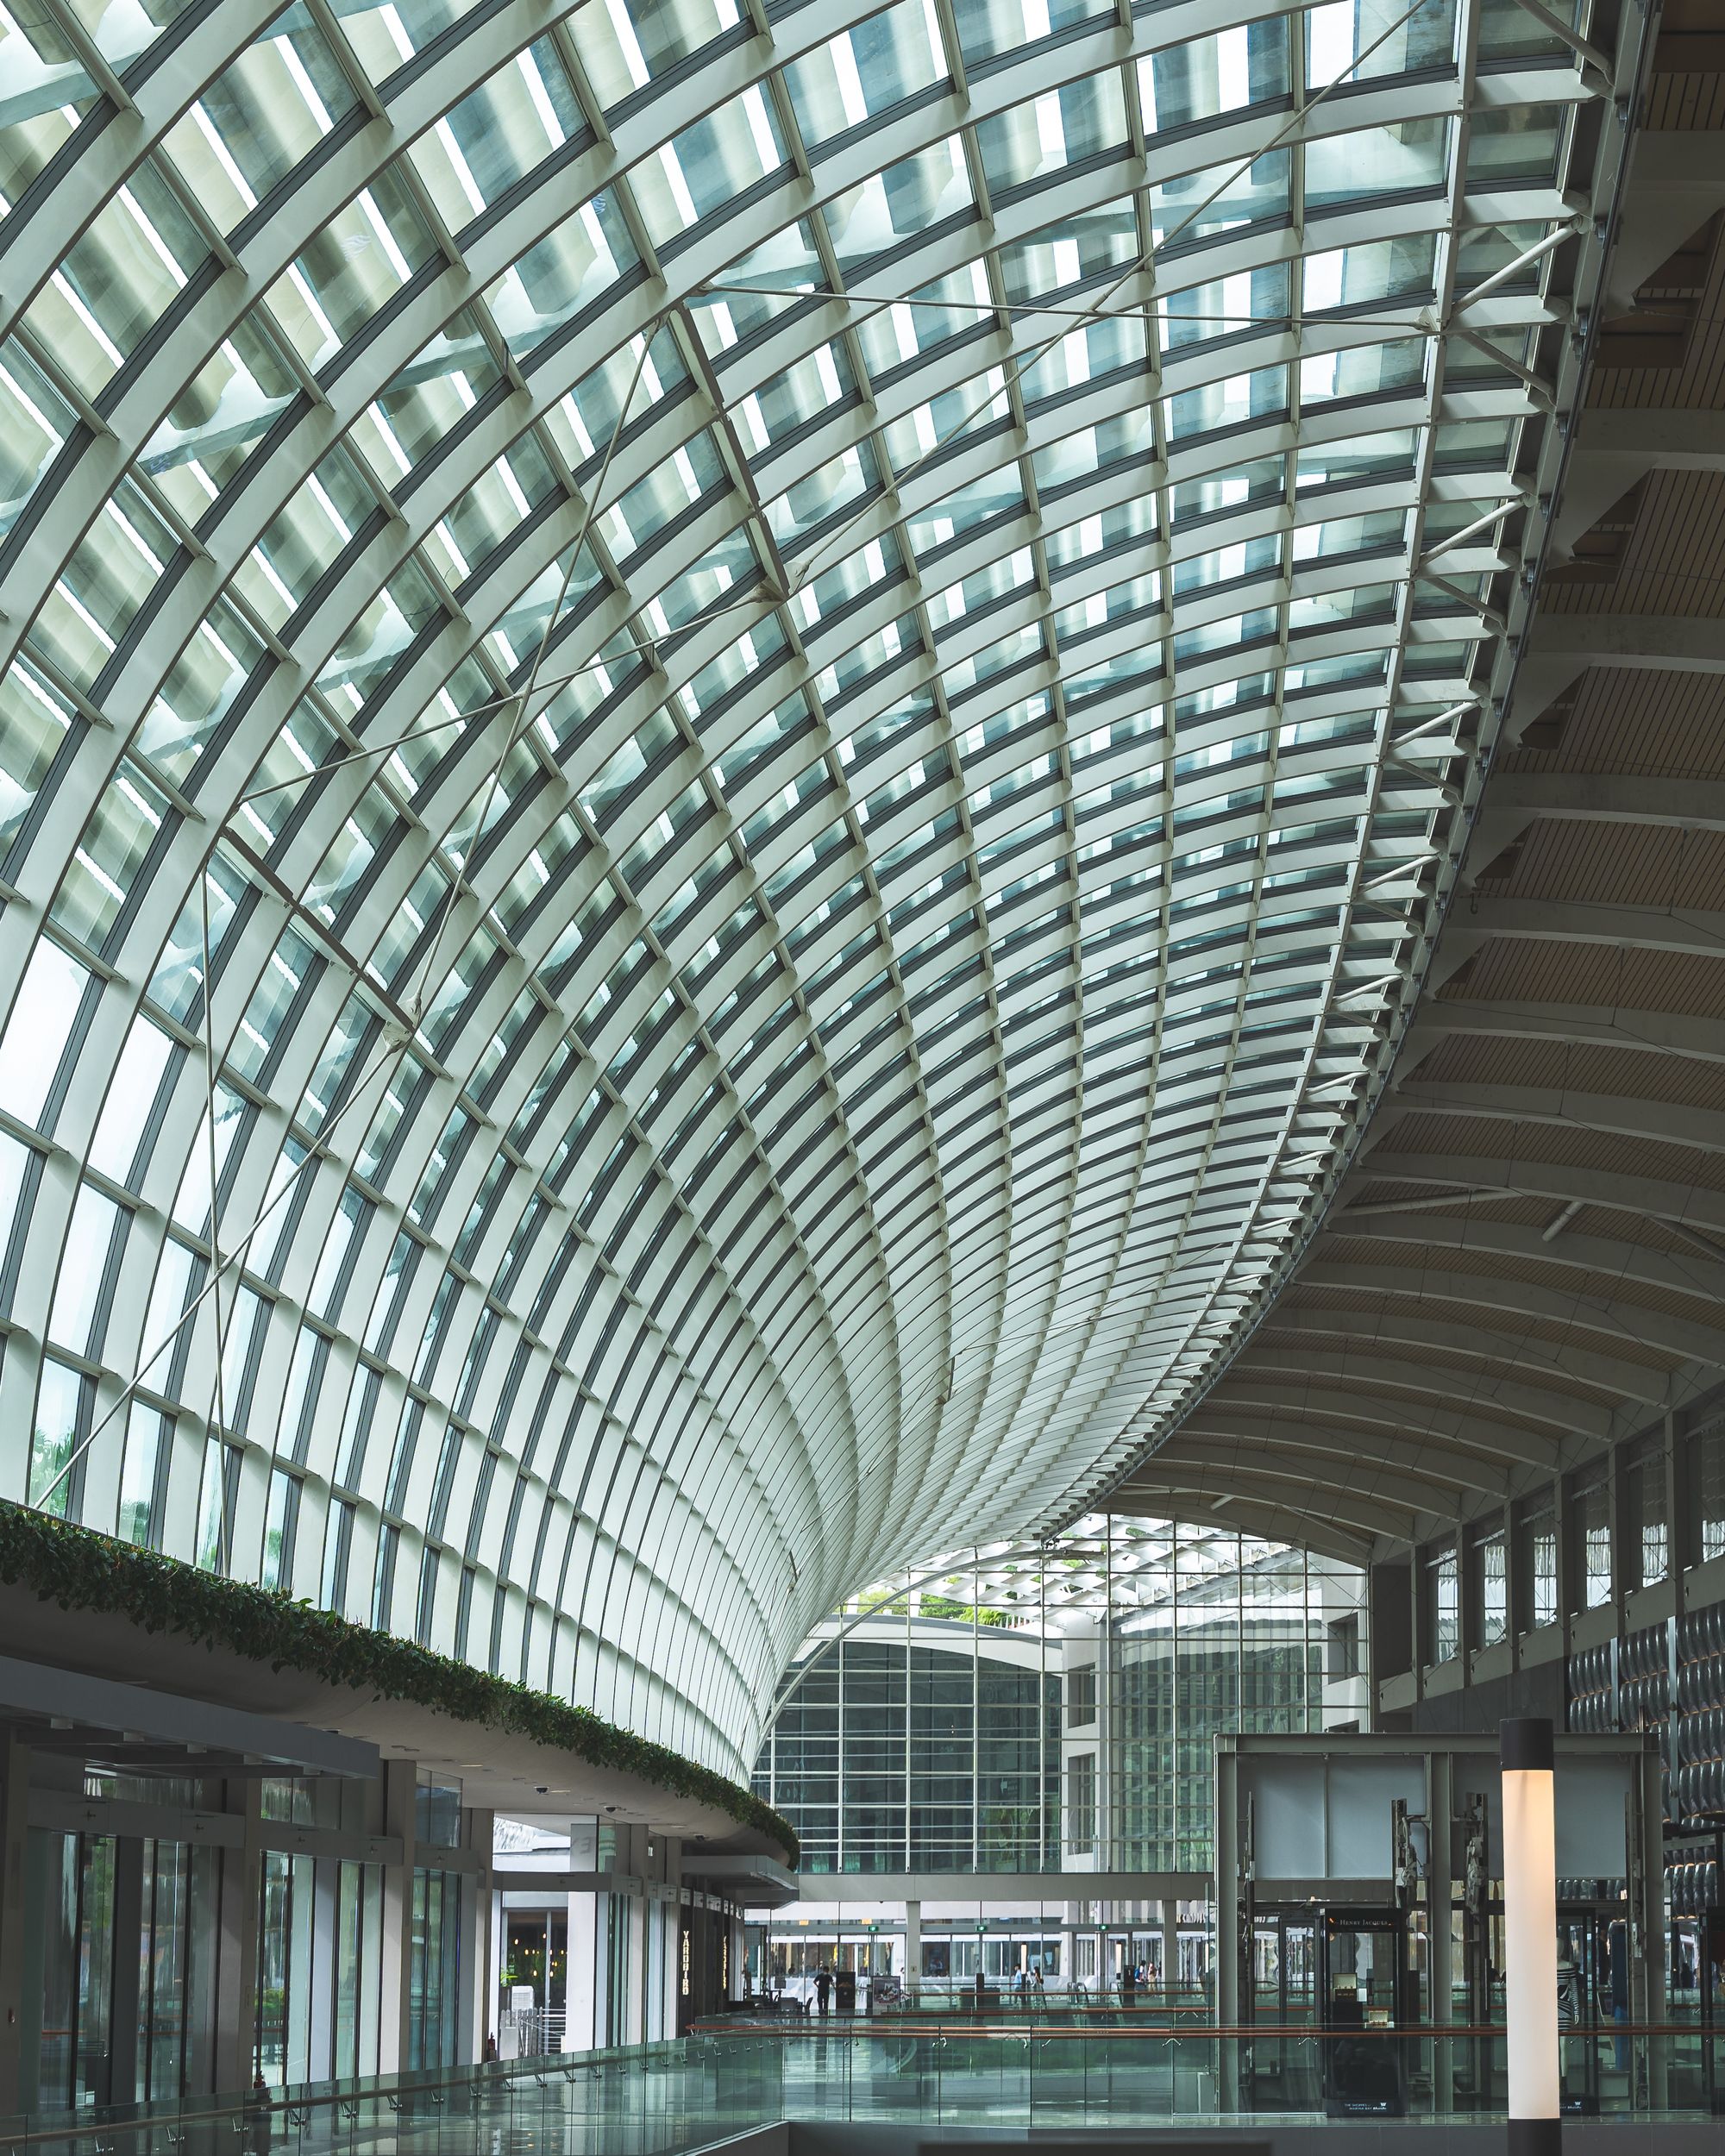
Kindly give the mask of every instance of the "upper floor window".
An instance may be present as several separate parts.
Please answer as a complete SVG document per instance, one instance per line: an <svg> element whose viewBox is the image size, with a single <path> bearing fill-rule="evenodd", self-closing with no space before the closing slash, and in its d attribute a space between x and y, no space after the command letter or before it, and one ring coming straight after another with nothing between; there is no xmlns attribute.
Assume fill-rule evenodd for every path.
<svg viewBox="0 0 1725 2156"><path fill-rule="evenodd" d="M1095 1724L1097 1705L1096 1665L1093 1663L1076 1665L1068 1670L1066 1680L1067 1726L1071 1730Z"/></svg>
<svg viewBox="0 0 1725 2156"><path fill-rule="evenodd" d="M1595 1479L1576 1490L1574 1506L1577 1548L1582 1576L1582 1604L1584 1608L1600 1608L1612 1600L1612 1544L1609 1485L1603 1470Z"/></svg>
<svg viewBox="0 0 1725 2156"><path fill-rule="evenodd" d="M1457 1547L1452 1542L1440 1546L1428 1557L1428 1581L1431 1662L1440 1663L1454 1658L1460 1651L1460 1607L1458 1564Z"/></svg>
<svg viewBox="0 0 1725 2156"><path fill-rule="evenodd" d="M1556 1622L1559 1614L1557 1526L1555 1511L1548 1500L1522 1520L1521 1530L1521 1568L1526 1601L1524 1616L1527 1628L1536 1628Z"/></svg>
<svg viewBox="0 0 1725 2156"><path fill-rule="evenodd" d="M1721 1419L1697 1434L1691 1444L1692 1497L1697 1524L1697 1558L1703 1562L1725 1554L1725 1419Z"/></svg>
<svg viewBox="0 0 1725 2156"><path fill-rule="evenodd" d="M1664 1457L1660 1450L1654 1448L1631 1463L1626 1476L1626 1526L1630 1545L1629 1556L1636 1569L1636 1583L1647 1587L1666 1577L1670 1569L1669 1528Z"/></svg>
<svg viewBox="0 0 1725 2156"><path fill-rule="evenodd" d="M1481 1535L1475 1545L1476 1619L1478 1643L1482 1647L1496 1645L1506 1637L1509 1628L1506 1537L1501 1526Z"/></svg>

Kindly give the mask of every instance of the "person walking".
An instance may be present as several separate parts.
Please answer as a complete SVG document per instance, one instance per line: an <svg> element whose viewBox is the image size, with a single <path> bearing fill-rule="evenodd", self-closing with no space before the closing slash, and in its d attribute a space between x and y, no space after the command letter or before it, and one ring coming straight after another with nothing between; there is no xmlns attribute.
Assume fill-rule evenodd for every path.
<svg viewBox="0 0 1725 2156"><path fill-rule="evenodd" d="M818 1970L815 1979L818 2011L819 2016L825 2018L829 2014L829 2004L831 1984L831 1976L828 1968L822 1966Z"/></svg>

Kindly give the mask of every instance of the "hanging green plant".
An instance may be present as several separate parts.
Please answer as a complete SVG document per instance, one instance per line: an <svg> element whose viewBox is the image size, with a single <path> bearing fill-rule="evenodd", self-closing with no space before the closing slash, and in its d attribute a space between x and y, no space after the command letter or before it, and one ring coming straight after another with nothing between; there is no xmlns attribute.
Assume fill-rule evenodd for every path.
<svg viewBox="0 0 1725 2156"><path fill-rule="evenodd" d="M584 1708L281 1595L228 1579L32 1509L0 1501L0 1581L20 1584L60 1607L121 1615L148 1633L166 1632L328 1683L416 1704L571 1753L591 1765L631 1773L675 1796L711 1806L781 1844L794 1865L799 1855L798 1838L788 1822L746 1788Z"/></svg>

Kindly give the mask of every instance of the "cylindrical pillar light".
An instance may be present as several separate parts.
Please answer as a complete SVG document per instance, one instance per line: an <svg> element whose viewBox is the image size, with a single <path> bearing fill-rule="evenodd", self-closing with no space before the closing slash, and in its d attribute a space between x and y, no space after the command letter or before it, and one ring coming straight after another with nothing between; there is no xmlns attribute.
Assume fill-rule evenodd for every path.
<svg viewBox="0 0 1725 2156"><path fill-rule="evenodd" d="M1561 2137L1552 1724L1544 1718L1514 1718L1500 1723L1509 2130L1509 2156L1556 2156Z"/></svg>

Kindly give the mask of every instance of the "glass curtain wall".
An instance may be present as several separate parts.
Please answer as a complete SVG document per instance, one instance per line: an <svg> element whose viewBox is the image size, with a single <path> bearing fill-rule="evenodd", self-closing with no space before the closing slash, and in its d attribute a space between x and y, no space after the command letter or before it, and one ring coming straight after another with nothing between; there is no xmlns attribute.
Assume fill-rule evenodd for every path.
<svg viewBox="0 0 1725 2156"><path fill-rule="evenodd" d="M1064 1869L1203 1870L1210 1861L1210 1754L1219 1730L1313 1730L1361 1719L1365 1708L1360 1649L1330 1668L1337 1626L1358 1643L1364 1622L1363 1575L1339 1562L1218 1528L1095 1516L1044 1545L999 1545L948 1559L862 1592L807 1640L781 1686L778 1710L755 1770L755 1787L790 1818L802 1837L804 1870L865 1874L1057 1871Z"/></svg>
<svg viewBox="0 0 1725 2156"><path fill-rule="evenodd" d="M1329 1680L1326 1656L1329 1625L1352 1614L1363 1592L1363 1576L1333 1560L1239 1537L1185 1527L1168 1531L1165 1551L1134 1570L1122 1584L1138 1605L1113 1620L1108 1691L1108 1861L1115 1869L1203 1871L1212 1863L1212 1742L1219 1733L1318 1730L1359 1714L1364 1687L1355 1679Z"/></svg>
<svg viewBox="0 0 1725 2156"><path fill-rule="evenodd" d="M266 1850L261 1858L256 2052L259 2070L272 2085L375 2071L378 2064L383 1920L383 1876L381 1865Z"/></svg>

